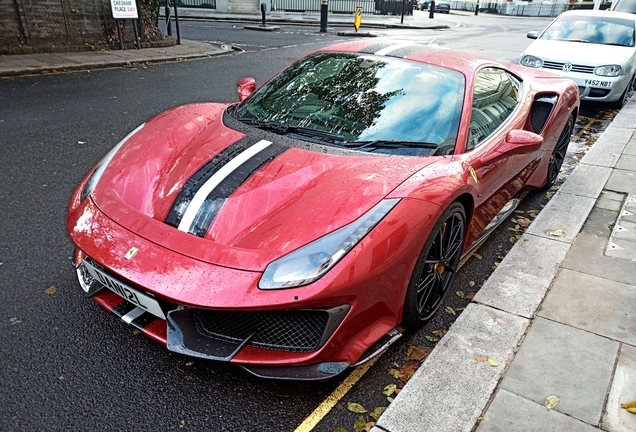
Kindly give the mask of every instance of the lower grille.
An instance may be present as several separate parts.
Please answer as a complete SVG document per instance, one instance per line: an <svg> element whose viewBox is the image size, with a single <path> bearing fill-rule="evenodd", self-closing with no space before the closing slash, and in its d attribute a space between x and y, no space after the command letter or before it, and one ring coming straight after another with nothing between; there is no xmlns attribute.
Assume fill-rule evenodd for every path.
<svg viewBox="0 0 636 432"><path fill-rule="evenodd" d="M229 312L192 309L192 315L198 332L204 336L234 342L241 342L253 334L247 345L270 349L297 352L311 352L318 348L328 323L330 316L329 312L318 310L258 312Z"/></svg>

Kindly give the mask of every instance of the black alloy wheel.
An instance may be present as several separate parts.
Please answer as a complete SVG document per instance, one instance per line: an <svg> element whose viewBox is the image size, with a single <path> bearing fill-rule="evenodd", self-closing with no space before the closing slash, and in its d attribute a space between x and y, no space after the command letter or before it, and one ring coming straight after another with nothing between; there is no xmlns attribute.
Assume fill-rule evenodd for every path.
<svg viewBox="0 0 636 432"><path fill-rule="evenodd" d="M555 183L562 166L565 159L572 132L574 127L574 119L572 114L568 119L566 124L560 135L553 152L550 157L547 174L546 183L543 189L550 189Z"/></svg>
<svg viewBox="0 0 636 432"><path fill-rule="evenodd" d="M458 268L463 248L466 229L466 219L464 207L459 202L453 202L445 211L436 224L424 246L413 271L405 299L403 318L403 324L412 327L419 327L432 317L439 308Z"/></svg>

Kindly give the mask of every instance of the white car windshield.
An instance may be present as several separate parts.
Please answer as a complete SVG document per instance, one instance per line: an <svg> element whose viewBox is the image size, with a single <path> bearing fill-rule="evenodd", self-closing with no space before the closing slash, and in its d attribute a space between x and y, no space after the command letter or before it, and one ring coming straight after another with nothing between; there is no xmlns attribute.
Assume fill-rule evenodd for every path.
<svg viewBox="0 0 636 432"><path fill-rule="evenodd" d="M610 17L586 16L570 15L572 16L562 16L550 25L540 37L542 39L589 43L605 45L614 45L632 47L635 45L635 35L634 20Z"/></svg>

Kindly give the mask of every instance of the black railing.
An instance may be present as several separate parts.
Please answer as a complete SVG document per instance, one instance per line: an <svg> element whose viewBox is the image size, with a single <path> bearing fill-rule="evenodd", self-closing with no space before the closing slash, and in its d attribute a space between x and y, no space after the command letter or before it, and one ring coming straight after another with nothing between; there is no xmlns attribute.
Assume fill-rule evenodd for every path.
<svg viewBox="0 0 636 432"><path fill-rule="evenodd" d="M216 0L177 0L177 6L180 7L202 8L211 9L216 9ZM166 0L160 0L160 7L164 7L166 3ZM174 6L174 0L170 0L170 6Z"/></svg>
<svg viewBox="0 0 636 432"><path fill-rule="evenodd" d="M363 15L371 15L375 13L376 0L329 0L328 5L328 13L347 14L355 15L356 7L363 7ZM271 7L273 11L300 12L306 12L319 13L321 6L320 0L271 0Z"/></svg>
<svg viewBox="0 0 636 432"><path fill-rule="evenodd" d="M578 2L574 3L568 2L555 2L551 4L544 4L540 1L534 2L497 2L479 1L479 11L482 12L513 16L532 16L555 17L565 11L573 9L593 9L594 2ZM475 11L476 1L451 1L451 9L458 10Z"/></svg>

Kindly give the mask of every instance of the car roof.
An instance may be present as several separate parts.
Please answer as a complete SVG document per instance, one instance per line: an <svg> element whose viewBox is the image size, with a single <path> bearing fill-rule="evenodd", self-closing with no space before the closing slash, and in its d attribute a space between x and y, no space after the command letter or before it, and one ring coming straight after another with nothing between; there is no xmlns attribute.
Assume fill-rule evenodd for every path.
<svg viewBox="0 0 636 432"><path fill-rule="evenodd" d="M403 44L387 41L357 41L337 44L322 48L317 52L349 52L353 53L383 55L438 66L457 71L468 77L474 75L478 69L487 65L511 69L509 65L504 64L490 58L464 51L442 47L435 45Z"/></svg>

